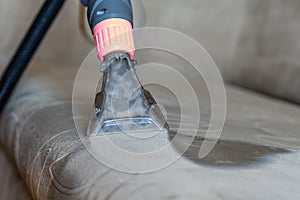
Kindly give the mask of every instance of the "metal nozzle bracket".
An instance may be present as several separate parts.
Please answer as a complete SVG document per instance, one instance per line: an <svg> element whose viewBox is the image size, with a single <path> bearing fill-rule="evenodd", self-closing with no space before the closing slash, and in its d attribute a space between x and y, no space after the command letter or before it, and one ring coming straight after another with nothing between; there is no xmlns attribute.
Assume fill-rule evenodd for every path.
<svg viewBox="0 0 300 200"><path fill-rule="evenodd" d="M168 125L158 105L150 93L143 88L136 74L135 70L136 62L131 60L129 55L127 53L115 52L106 56L104 61L101 65L101 70L104 74L101 92L96 95L95 106L94 121L91 122L88 132L90 136L94 136L111 133L130 132L161 131L169 129Z"/></svg>

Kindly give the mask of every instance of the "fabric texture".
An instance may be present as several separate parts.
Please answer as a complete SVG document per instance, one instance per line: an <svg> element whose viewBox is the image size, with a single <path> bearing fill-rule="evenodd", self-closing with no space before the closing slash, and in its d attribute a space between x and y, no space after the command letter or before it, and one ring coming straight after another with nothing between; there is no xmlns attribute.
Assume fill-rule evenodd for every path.
<svg viewBox="0 0 300 200"><path fill-rule="evenodd" d="M251 89L297 103L300 103L300 66L299 62L300 48L300 15L299 11L300 5L300 1L296 0L251 0L246 7L245 19L237 48L234 64L232 71L233 76L232 81L237 84Z"/></svg>
<svg viewBox="0 0 300 200"><path fill-rule="evenodd" d="M198 159L198 153L202 143L203 132L199 132L198 138L182 157L176 162L168 167L152 173L138 174L124 173L110 168L95 159L82 143L76 130L72 114L71 93L76 69L71 67L54 66L38 64L28 75L19 86L4 113L1 123L1 141L15 163L22 178L26 183L30 193L34 199L53 199L57 200L70 199L143 199L208 199L278 199L278 197L285 199L298 199L300 182L300 140L298 119L300 115L300 107L264 97L232 87L227 87L228 103L228 112L224 129L219 142L208 156L204 159ZM146 149L154 143L146 143L141 146L134 140L128 140L123 134L113 138L121 144L128 143L130 147ZM174 104L164 98L164 92L159 94L157 100L168 109L174 109ZM196 90L202 98L201 104L206 105L207 94L199 81ZM180 145L186 141L189 135L182 135L178 141L178 146L174 145L174 153L181 153ZM206 124L209 119L204 110L202 122ZM153 72L155 77L157 72Z"/></svg>
<svg viewBox="0 0 300 200"><path fill-rule="evenodd" d="M3 200L13 200L17 199L24 200L30 200L31 198L29 193L24 182L19 175L19 174L13 162L9 159L1 147L0 150L0 186L1 184L0 191L0 199Z"/></svg>

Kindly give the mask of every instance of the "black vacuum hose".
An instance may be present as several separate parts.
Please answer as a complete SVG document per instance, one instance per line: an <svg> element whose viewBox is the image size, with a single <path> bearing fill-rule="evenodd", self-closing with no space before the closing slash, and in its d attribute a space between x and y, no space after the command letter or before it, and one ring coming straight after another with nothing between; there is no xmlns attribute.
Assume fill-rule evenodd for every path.
<svg viewBox="0 0 300 200"><path fill-rule="evenodd" d="M28 31L22 42L15 53L10 62L8 66L2 76L0 82L0 114L12 93L20 78L27 66L37 49L40 43L44 37L52 23L64 4L65 0L46 0Z"/></svg>

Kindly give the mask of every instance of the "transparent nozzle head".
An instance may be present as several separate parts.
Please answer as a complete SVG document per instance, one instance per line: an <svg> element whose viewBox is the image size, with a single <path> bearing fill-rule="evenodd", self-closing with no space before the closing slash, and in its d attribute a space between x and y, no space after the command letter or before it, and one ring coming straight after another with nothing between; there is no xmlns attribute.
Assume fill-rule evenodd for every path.
<svg viewBox="0 0 300 200"><path fill-rule="evenodd" d="M139 80L135 71L135 61L130 60L129 54L124 53L112 53L105 58L105 60L101 65L101 71L103 72L102 89L96 96L94 110L92 114L88 130L88 136L94 136L112 133L118 133L156 131L168 130L168 125L158 105L150 93L143 88Z"/></svg>

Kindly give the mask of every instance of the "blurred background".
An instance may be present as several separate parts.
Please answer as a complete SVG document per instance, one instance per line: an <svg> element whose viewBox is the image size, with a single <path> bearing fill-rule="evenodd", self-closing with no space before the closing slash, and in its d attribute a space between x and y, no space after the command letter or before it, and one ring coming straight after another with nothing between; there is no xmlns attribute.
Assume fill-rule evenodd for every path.
<svg viewBox="0 0 300 200"><path fill-rule="evenodd" d="M137 14L144 19L136 19L145 22L143 26L171 28L184 33L193 38L206 48L215 61L226 81L235 84L294 102L300 103L300 60L300 0L294 0L175 0L134 0L144 3L145 16ZM79 0L68 0L65 6L34 59L35 62L80 66L81 62L94 46L82 36L79 26L79 10L80 4ZM0 62L1 70L7 64L43 1L39 0L0 0ZM142 13L139 5L136 13Z"/></svg>

